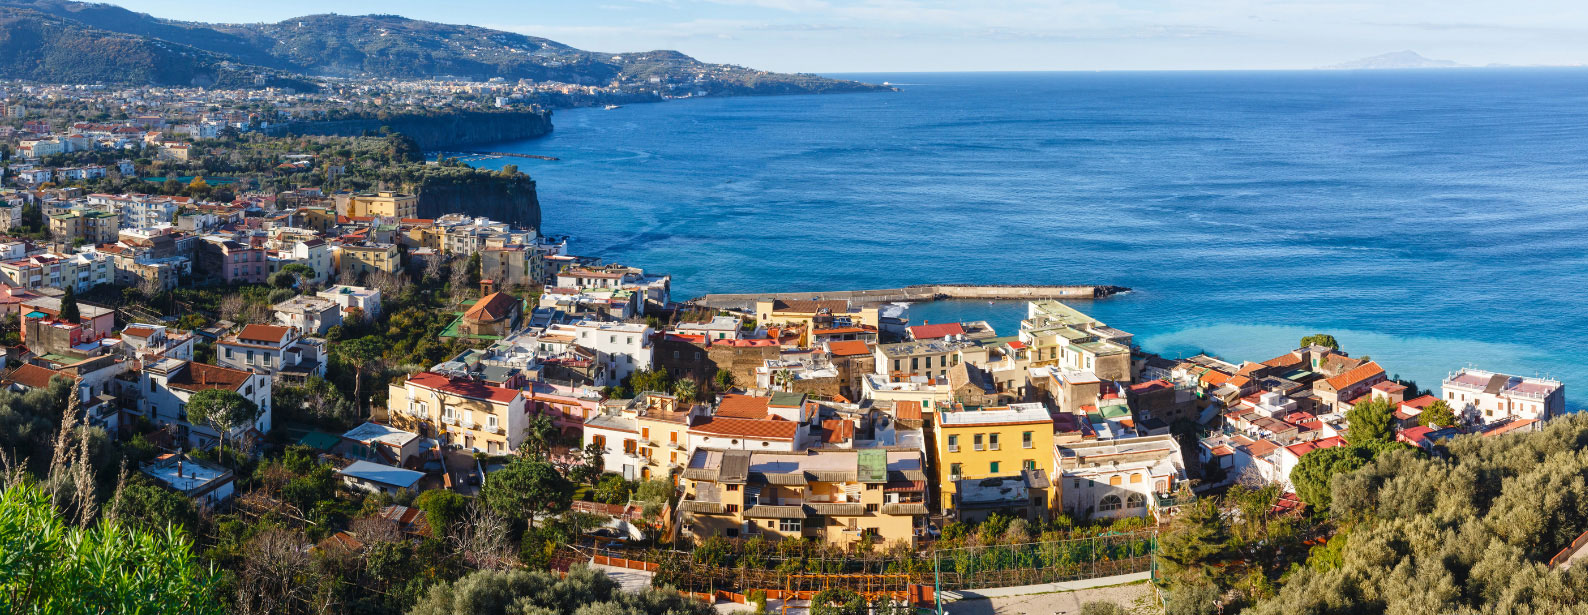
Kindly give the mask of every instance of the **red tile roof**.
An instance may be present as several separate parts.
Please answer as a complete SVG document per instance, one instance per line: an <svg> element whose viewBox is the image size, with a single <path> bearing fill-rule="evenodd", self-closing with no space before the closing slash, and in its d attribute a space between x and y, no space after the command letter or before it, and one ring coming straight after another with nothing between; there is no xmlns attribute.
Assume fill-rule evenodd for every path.
<svg viewBox="0 0 1588 615"><path fill-rule="evenodd" d="M283 326L276 326L251 324L245 326L235 337L240 341L261 341L280 344L288 333L290 328Z"/></svg>
<svg viewBox="0 0 1588 615"><path fill-rule="evenodd" d="M1411 400L1402 401L1400 405L1403 408L1420 409L1425 409L1439 398L1432 395L1424 395Z"/></svg>
<svg viewBox="0 0 1588 615"><path fill-rule="evenodd" d="M833 341L828 343L829 352L834 356L854 356L871 354L871 348L866 342L858 340L850 341Z"/></svg>
<svg viewBox="0 0 1588 615"><path fill-rule="evenodd" d="M1258 458L1265 456L1279 448L1278 444L1266 439L1261 439L1246 446L1247 452L1251 457Z"/></svg>
<svg viewBox="0 0 1588 615"><path fill-rule="evenodd" d="M908 328L911 338L918 340L940 339L952 335L963 335L965 331L960 323L942 323L938 324L927 324Z"/></svg>
<svg viewBox="0 0 1588 615"><path fill-rule="evenodd" d="M847 420L823 420L822 425L824 432L823 442L831 444L835 444L847 442L853 439L855 428L853 423Z"/></svg>
<svg viewBox="0 0 1588 615"><path fill-rule="evenodd" d="M1331 378L1326 381L1334 390L1338 391L1347 389L1361 382L1382 374L1384 370L1375 362L1371 361Z"/></svg>
<svg viewBox="0 0 1588 615"><path fill-rule="evenodd" d="M476 321L497 321L507 318L519 300L503 292L495 292L474 304L464 315L465 319Z"/></svg>
<svg viewBox="0 0 1588 615"><path fill-rule="evenodd" d="M901 400L894 403L894 413L896 418L910 420L922 420L922 404L918 401Z"/></svg>
<svg viewBox="0 0 1588 615"><path fill-rule="evenodd" d="M1215 370L1208 370L1202 374L1200 380L1205 384L1211 387L1215 387L1226 383L1231 378L1228 374Z"/></svg>
<svg viewBox="0 0 1588 615"><path fill-rule="evenodd" d="M9 377L10 381L28 388L39 389L46 388L53 377L58 375L65 376L61 372L30 364L24 364L13 371Z"/></svg>
<svg viewBox="0 0 1588 615"><path fill-rule="evenodd" d="M457 379L431 372L420 372L410 377L407 382L420 387L473 399L486 400L499 403L511 403L521 392L517 390L493 386L477 381L465 379Z"/></svg>
<svg viewBox="0 0 1588 615"><path fill-rule="evenodd" d="M168 379L167 384L172 388L193 392L211 389L222 389L235 391L242 387L253 374L249 371L239 370L225 367L194 362L189 362L185 368Z"/></svg>
<svg viewBox="0 0 1588 615"><path fill-rule="evenodd" d="M1293 353L1283 355L1262 362L1262 364L1271 367L1288 367L1303 364L1304 358Z"/></svg>
<svg viewBox="0 0 1588 615"><path fill-rule="evenodd" d="M724 396L719 405L716 416L726 418L751 419L766 419L771 398L737 394L729 394Z"/></svg>
<svg viewBox="0 0 1588 615"><path fill-rule="evenodd" d="M130 326L123 329L122 336L147 337L155 333L154 329L147 327Z"/></svg>
<svg viewBox="0 0 1588 615"><path fill-rule="evenodd" d="M798 431L798 423L782 420L762 420L731 418L712 417L692 427L688 431L717 436L725 436L769 440L793 440Z"/></svg>
<svg viewBox="0 0 1588 615"><path fill-rule="evenodd" d="M1347 446L1342 438L1338 437L1331 437L1325 439L1309 442L1303 442L1285 447L1287 451L1299 458L1312 451L1322 449Z"/></svg>

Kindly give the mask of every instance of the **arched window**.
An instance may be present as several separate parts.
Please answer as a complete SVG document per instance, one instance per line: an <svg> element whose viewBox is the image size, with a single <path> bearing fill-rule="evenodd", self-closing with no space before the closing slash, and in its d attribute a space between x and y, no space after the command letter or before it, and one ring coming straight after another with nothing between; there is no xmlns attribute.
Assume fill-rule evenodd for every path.
<svg viewBox="0 0 1588 615"><path fill-rule="evenodd" d="M1126 505L1127 508L1132 509L1140 508L1145 506L1145 498L1142 494L1134 493L1127 498Z"/></svg>
<svg viewBox="0 0 1588 615"><path fill-rule="evenodd" d="M1138 473L1133 473L1130 478L1130 483L1134 484L1138 484L1142 482L1142 474Z"/></svg>
<svg viewBox="0 0 1588 615"><path fill-rule="evenodd" d="M1101 499L1098 507L1100 511L1111 511L1121 509L1121 499L1115 495L1108 495Z"/></svg>
<svg viewBox="0 0 1588 615"><path fill-rule="evenodd" d="M1109 482L1110 485L1117 486L1122 484L1122 477L1119 475L1115 475L1110 477Z"/></svg>

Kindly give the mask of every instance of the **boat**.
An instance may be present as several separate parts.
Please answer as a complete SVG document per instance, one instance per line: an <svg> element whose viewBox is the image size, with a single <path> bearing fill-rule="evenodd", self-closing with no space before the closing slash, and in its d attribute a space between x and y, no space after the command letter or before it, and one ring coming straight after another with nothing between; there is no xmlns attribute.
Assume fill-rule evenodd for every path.
<svg viewBox="0 0 1588 615"><path fill-rule="evenodd" d="M613 110L621 108L621 105L613 104L609 104L604 107L605 110Z"/></svg>

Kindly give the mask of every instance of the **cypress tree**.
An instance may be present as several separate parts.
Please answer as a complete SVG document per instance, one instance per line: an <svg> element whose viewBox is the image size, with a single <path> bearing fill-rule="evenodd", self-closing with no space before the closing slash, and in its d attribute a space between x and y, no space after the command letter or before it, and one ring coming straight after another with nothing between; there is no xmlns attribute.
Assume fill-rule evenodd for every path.
<svg viewBox="0 0 1588 615"><path fill-rule="evenodd" d="M68 284L60 301L61 305L59 319L64 322L73 323L79 322L81 317L79 307L76 300L74 288Z"/></svg>

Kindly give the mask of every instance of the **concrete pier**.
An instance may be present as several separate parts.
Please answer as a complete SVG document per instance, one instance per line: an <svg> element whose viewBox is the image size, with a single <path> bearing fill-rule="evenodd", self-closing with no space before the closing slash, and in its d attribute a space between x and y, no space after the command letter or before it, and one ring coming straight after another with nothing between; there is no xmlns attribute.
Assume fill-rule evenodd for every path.
<svg viewBox="0 0 1588 615"><path fill-rule="evenodd" d="M1029 300L1052 299L1098 299L1129 290L1123 287L1100 285L985 285L963 284L927 284L892 289L803 292L709 294L692 300L688 303L710 308L751 310L757 301L778 300L843 300L862 305L898 302L921 302L943 300Z"/></svg>

